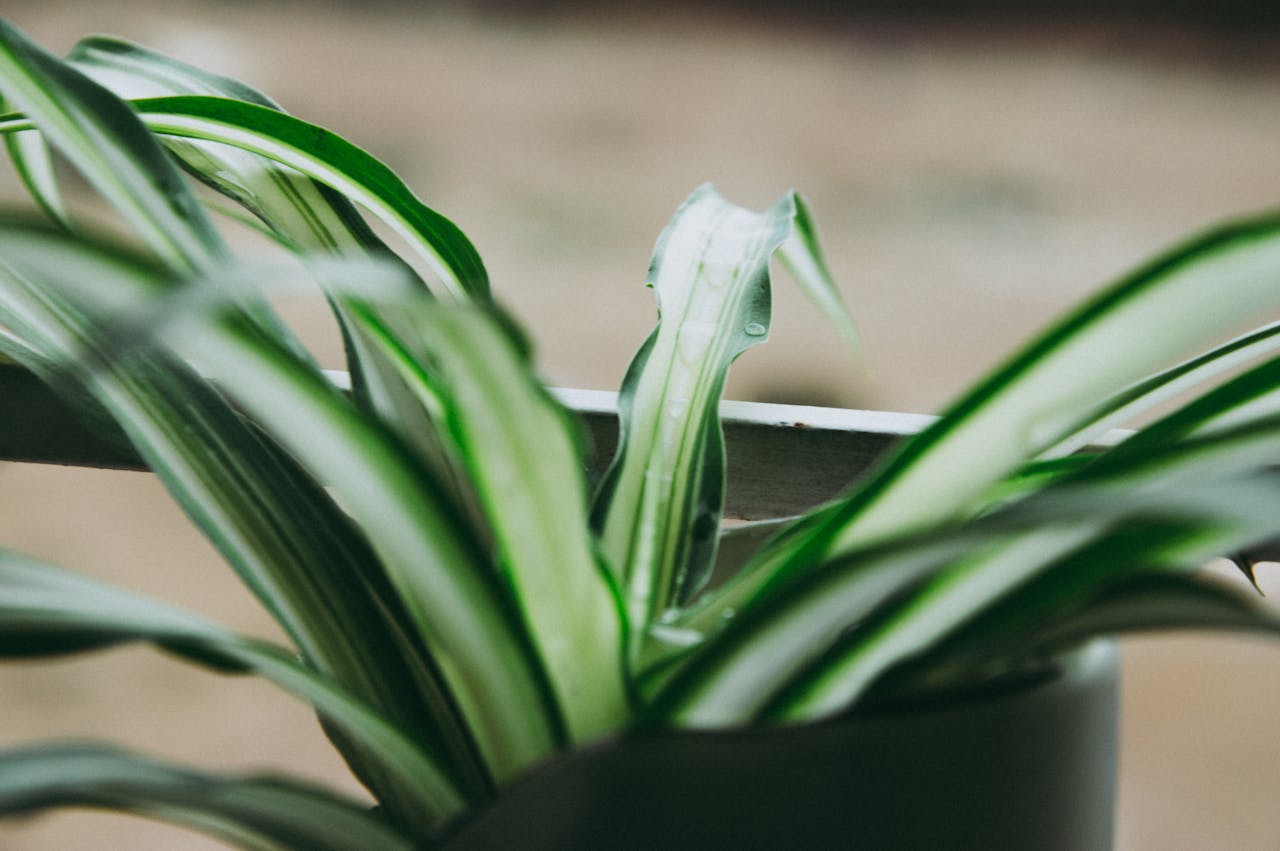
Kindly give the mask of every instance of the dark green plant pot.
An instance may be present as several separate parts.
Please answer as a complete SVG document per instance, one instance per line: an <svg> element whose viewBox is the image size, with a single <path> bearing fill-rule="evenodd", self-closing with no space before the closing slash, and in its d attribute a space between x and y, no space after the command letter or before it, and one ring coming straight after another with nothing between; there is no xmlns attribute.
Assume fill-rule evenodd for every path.
<svg viewBox="0 0 1280 851"><path fill-rule="evenodd" d="M635 849L810 848L971 850L1106 851L1112 843L1117 732L1117 654L1112 642L1100 642L1063 657L1050 671L995 691L887 714L850 716L833 722L782 729L636 736L576 752L550 762L457 828L441 849Z"/></svg>

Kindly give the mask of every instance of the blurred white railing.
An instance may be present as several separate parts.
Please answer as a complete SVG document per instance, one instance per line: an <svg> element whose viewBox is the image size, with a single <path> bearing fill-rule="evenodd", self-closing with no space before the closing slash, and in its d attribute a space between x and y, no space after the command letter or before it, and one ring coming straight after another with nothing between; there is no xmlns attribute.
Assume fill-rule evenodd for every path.
<svg viewBox="0 0 1280 851"><path fill-rule="evenodd" d="M727 515L745 520L793 515L827 500L841 491L893 442L922 428L931 418L920 415L731 401L721 403L727 452ZM0 459L76 466L140 470L145 467L122 436L101 425L91 428L44 384L20 367L0 364L0 399L4 399L4 415L0 417ZM564 389L554 393L581 417L593 447L592 458L596 473L611 459L617 441L616 392ZM330 373L336 385L345 386L345 373Z"/></svg>

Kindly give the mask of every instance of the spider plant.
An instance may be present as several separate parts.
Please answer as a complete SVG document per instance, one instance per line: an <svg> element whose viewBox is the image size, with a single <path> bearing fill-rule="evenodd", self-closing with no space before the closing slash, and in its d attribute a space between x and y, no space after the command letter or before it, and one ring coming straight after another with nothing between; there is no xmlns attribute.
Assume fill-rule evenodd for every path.
<svg viewBox="0 0 1280 851"><path fill-rule="evenodd" d="M1280 215L1239 221L1198 236L1136 270L1058 321L827 506L778 527L736 571L718 567L725 475L719 403L730 363L768 335L774 257L849 337L853 329L821 255L809 209L793 192L762 213L739 208L704 186L689 196L658 240L648 278L662 310L621 383L619 450L593 487L576 420L536 378L527 339L495 302L481 257L456 225L423 203L380 161L334 134L290 115L252 88L117 39L89 38L58 59L0 21L0 129L17 173L44 214L0 215L0 353L66 395L89 425L138 454L281 627L288 647L238 635L191 612L10 552L0 553L0 656L49 657L140 641L217 672L261 676L312 705L330 738L378 806L281 778L217 776L101 745L36 744L0 754L0 813L25 813L63 805L105 806L170 820L255 848L411 848L559 751L640 728L710 728L815 721L884 697L927 700L932 692L1038 661L1101 633L1186 625L1275 631L1277 622L1244 594L1207 581L1196 568L1280 533L1280 487L1266 469L1280 456L1280 324L1219 342L1280 301ZM306 281L322 289L346 344L347 375L326 374L273 312L270 297ZM63 196L59 159L94 188L132 238L98 237ZM238 259L209 212L262 232L282 248L280 262ZM1174 398L1172 411L1108 449L1094 443L1107 430ZM369 217L396 236L394 248L375 235Z"/></svg>

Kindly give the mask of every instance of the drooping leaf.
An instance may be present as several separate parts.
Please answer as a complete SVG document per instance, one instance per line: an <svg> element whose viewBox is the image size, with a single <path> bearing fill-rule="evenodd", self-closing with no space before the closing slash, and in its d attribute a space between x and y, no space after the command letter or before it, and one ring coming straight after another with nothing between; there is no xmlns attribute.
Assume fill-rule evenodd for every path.
<svg viewBox="0 0 1280 851"><path fill-rule="evenodd" d="M345 196L286 165L259 154L219 142L166 135L160 139L190 174L249 211L272 237L300 256L327 294L343 335L354 397L391 424L453 490L454 501L464 507L478 531L484 528L471 492L441 446L431 406L408 387L351 315L342 279L315 262L316 253L344 256L370 254L384 259L395 256L367 225ZM124 98L182 95L204 95L232 98L277 111L281 108L266 95L238 81L215 74L118 39L95 37L79 42L68 57L71 63ZM385 325L396 323L394 313L382 318ZM473 289L472 296L487 297L485 290Z"/></svg>
<svg viewBox="0 0 1280 851"><path fill-rule="evenodd" d="M454 223L422 203L389 168L361 149L329 131L267 107L241 101L205 96L177 96L145 99L132 102L140 118L153 133L223 143L258 154L291 167L364 206L400 234L439 278L446 292L459 297L488 298L488 276L474 247Z"/></svg>
<svg viewBox="0 0 1280 851"><path fill-rule="evenodd" d="M1161 573L1140 575L1117 584L1078 608L1063 610L1036 629L1020 637L1026 646L1050 653L1095 637L1136 632L1194 629L1205 629L1273 633L1280 633L1280 621L1273 610L1210 578L1182 574Z"/></svg>
<svg viewBox="0 0 1280 851"><path fill-rule="evenodd" d="M411 624L408 611L383 573L377 557L350 518L318 483L227 404L226 399L176 358L153 350L137 350L103 365L104 357L119 343L111 308L140 310L147 317L146 304L132 303L125 289L110 289L113 267L119 280L142 278L161 288L173 283L163 272L44 230L15 224L0 229L0 241L10 246L34 240L24 269L20 250L5 250L0 268L0 320L14 328L16 317L40 359L23 363L75 398L86 394L116 419L149 465L314 665L396 720L409 733L445 753L470 794L483 794L491 784L458 708ZM95 321L61 297L50 281L93 289L108 302ZM394 783L386 787L363 767L359 754L345 753L356 771L399 814ZM133 337L145 333L133 312L126 314ZM52 240L34 248L43 236Z"/></svg>
<svg viewBox="0 0 1280 851"><path fill-rule="evenodd" d="M221 312L179 317L157 332L278 443L316 480L323 481L368 538L415 639L426 645L494 777L500 780L511 777L549 752L560 741L558 718L542 672L506 593L429 473L382 424L362 414L315 369L238 312ZM160 315L173 291L169 279L144 265L91 244L12 225L0 230L0 250L8 263L75 304L98 327L111 326L122 303L133 313ZM72 359L81 360L84 352L71 351Z"/></svg>
<svg viewBox="0 0 1280 851"><path fill-rule="evenodd" d="M332 724L376 756L381 767L396 776L400 790L412 792L414 825L424 830L456 814L465 803L447 767L426 754L400 730L330 680L307 669L285 651L262 641L240 637L197 616L91 579L0 550L0 656L24 657L81 651L112 643L146 641L192 661L226 671L250 672L266 678L309 702Z"/></svg>
<svg viewBox="0 0 1280 851"><path fill-rule="evenodd" d="M230 261L230 251L207 218L199 202L164 149L127 104L76 69L29 41L8 22L0 19L0 96L23 113L0 119L0 134L35 130L84 176L166 266L178 273L208 272ZM261 300L249 298L243 306L255 320L287 342L296 353L304 356L305 349L290 335L273 311ZM39 183L32 184L38 200L53 176L45 169ZM47 207L55 202L50 198L43 198Z"/></svg>
<svg viewBox="0 0 1280 851"><path fill-rule="evenodd" d="M181 93L211 95L236 99L279 110L279 104L259 90L233 78L214 73L120 38L94 34L80 40L67 56L68 62L124 98L162 96Z"/></svg>
<svg viewBox="0 0 1280 851"><path fill-rule="evenodd" d="M0 751L0 812L4 815L35 813L57 807L94 807L125 811L191 828L250 849L312 851L411 851L415 843L358 803L295 781L265 776L225 776L202 773L102 745L57 743Z"/></svg>
<svg viewBox="0 0 1280 851"><path fill-rule="evenodd" d="M852 351L858 352L860 348L858 332L832 275L828 268L818 239L816 224L808 203L800 193L791 193L795 209L791 233L778 248L778 256L791 275L810 299L839 331Z"/></svg>
<svg viewBox="0 0 1280 851"><path fill-rule="evenodd" d="M324 193L323 187L296 171L260 155L221 143L175 137L156 137L189 173L247 209L286 244L298 250L348 252L381 246L371 232L357 224L359 218L340 195ZM95 36L78 43L68 56L68 63L123 99L185 95L202 95L236 99L274 110L280 107L265 95L237 81L211 73L125 41Z"/></svg>
<svg viewBox="0 0 1280 851"><path fill-rule="evenodd" d="M170 267L192 271L211 267L227 259L226 248L163 148L117 97L30 41L8 22L0 18L0 93L10 105L24 113L48 142L59 149L138 232L143 239Z"/></svg>
<svg viewBox="0 0 1280 851"><path fill-rule="evenodd" d="M972 679L974 671L1006 668L1023 660L1050 657L1092 639L1138 632L1205 629L1280 634L1280 619L1274 611L1212 576L1137 570L1113 571L1112 581L1099 587L1073 569L1069 575L1047 575L1029 587L1015 590L1004 601L948 637L929 652L891 671L878 691L897 693L919 691L924 682L930 687ZM1064 571L1087 564L1062 565Z"/></svg>

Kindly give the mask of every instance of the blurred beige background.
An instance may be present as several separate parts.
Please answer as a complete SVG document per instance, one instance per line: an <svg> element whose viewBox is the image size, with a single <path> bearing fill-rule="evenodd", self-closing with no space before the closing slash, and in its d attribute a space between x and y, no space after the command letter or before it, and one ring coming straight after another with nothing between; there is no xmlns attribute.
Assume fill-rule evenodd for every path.
<svg viewBox="0 0 1280 851"><path fill-rule="evenodd" d="M728 393L734 397L930 412L1059 310L1160 247L1211 221L1280 203L1280 68L1272 39L1140 24L1007 24L874 18L797 21L738 13L512 14L458 3L431 13L406 4L226 5L177 0L117 4L5 0L4 15L58 52L91 31L119 34L250 82L309 120L331 127L390 162L428 202L459 222L485 255L498 293L532 328L548 379L567 385L612 389L653 318L651 295L642 285L652 241L682 197L706 179L739 203L762 207L792 185L809 195L834 269L861 326L869 369L858 377L836 337L783 280L777 284L773 343L741 361ZM1280 644L1198 635L1126 641L1125 719L1118 846L1125 851L1280 848L1280 732ZM354 790L306 711L261 684L197 673L146 651L123 651L74 662L0 669L0 747L38 737L103 737L220 769L278 767ZM199 609L247 631L273 634L248 597L147 476L0 465L0 542ZM65 812L48 819L0 825L2 849L207 849L221 846L162 826L114 816ZM334 367L338 347L314 304L293 311ZM4 204L17 204L20 194L7 172L0 179Z"/></svg>

